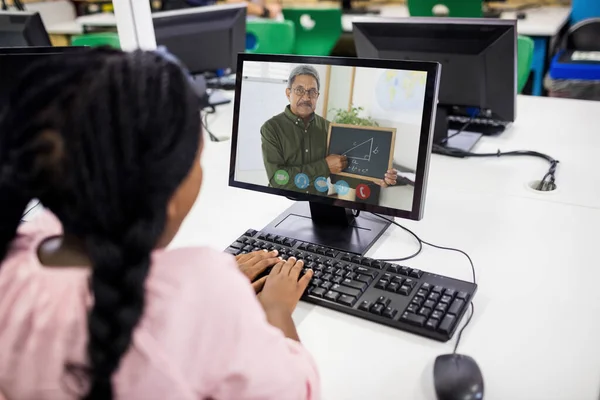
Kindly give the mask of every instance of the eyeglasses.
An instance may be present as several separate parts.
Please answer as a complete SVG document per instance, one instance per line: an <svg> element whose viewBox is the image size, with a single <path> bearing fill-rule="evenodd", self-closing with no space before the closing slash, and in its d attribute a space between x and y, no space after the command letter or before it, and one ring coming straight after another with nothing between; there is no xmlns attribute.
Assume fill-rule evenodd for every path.
<svg viewBox="0 0 600 400"><path fill-rule="evenodd" d="M308 91L301 86L299 86L294 89L293 89L295 94L300 97L303 97L307 92L310 99L314 99L319 96L319 92L315 89L314 88L309 90Z"/></svg>

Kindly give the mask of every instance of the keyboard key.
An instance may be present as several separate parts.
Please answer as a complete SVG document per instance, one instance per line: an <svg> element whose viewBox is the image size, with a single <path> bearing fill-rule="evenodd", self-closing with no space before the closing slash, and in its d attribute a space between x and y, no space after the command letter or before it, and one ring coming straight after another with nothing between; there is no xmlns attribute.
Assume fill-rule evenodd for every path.
<svg viewBox="0 0 600 400"><path fill-rule="evenodd" d="M323 255L327 252L327 251L328 250L323 247L318 247L316 250L317 253Z"/></svg>
<svg viewBox="0 0 600 400"><path fill-rule="evenodd" d="M341 284L343 282L344 278L340 276L335 276L335 278L331 281L336 284Z"/></svg>
<svg viewBox="0 0 600 400"><path fill-rule="evenodd" d="M274 240L276 242L274 243L280 244L284 244L284 243L286 239L285 237L281 236L276 236Z"/></svg>
<svg viewBox="0 0 600 400"><path fill-rule="evenodd" d="M424 307L422 307L419 311L419 315L421 315L428 318L431 313L432 312L430 308Z"/></svg>
<svg viewBox="0 0 600 400"><path fill-rule="evenodd" d="M456 321L456 317L454 315L448 314L447 314L442 321L438 328L442 333L449 334L451 331Z"/></svg>
<svg viewBox="0 0 600 400"><path fill-rule="evenodd" d="M397 310L390 307L387 307L383 312L383 316L388 318L392 319L396 316L397 312Z"/></svg>
<svg viewBox="0 0 600 400"><path fill-rule="evenodd" d="M232 255L237 256L240 252L240 250L235 248L230 248L232 247L228 248L224 251Z"/></svg>
<svg viewBox="0 0 600 400"><path fill-rule="evenodd" d="M419 309L420 309L419 305L415 304L411 304L407 307L407 311L410 312L414 313L418 313Z"/></svg>
<svg viewBox="0 0 600 400"><path fill-rule="evenodd" d="M340 295L339 293L329 290L325 295L324 298L331 301L336 301Z"/></svg>
<svg viewBox="0 0 600 400"><path fill-rule="evenodd" d="M321 271L316 271L315 273L314 271L313 277L317 278L321 278L323 276L323 272Z"/></svg>
<svg viewBox="0 0 600 400"><path fill-rule="evenodd" d="M336 284L331 287L331 290L336 291L349 296L357 297L361 294L360 290L355 289L350 287L343 286L338 284Z"/></svg>
<svg viewBox="0 0 600 400"><path fill-rule="evenodd" d="M308 246L308 244L306 243L301 243L298 247L298 249L302 251L306 251Z"/></svg>
<svg viewBox="0 0 600 400"><path fill-rule="evenodd" d="M230 245L232 246L229 246L237 249L241 249L245 246L244 243L242 243L237 241Z"/></svg>
<svg viewBox="0 0 600 400"><path fill-rule="evenodd" d="M388 281L389 283L393 278L394 276L388 273L384 273L384 274L381 279L384 279Z"/></svg>
<svg viewBox="0 0 600 400"><path fill-rule="evenodd" d="M427 326L425 327L432 330L436 330L438 326L439 322L439 320L437 319L430 318L427 322L425 326Z"/></svg>
<svg viewBox="0 0 600 400"><path fill-rule="evenodd" d="M292 239L286 238L283 244L289 247L293 247L296 243L296 241Z"/></svg>
<svg viewBox="0 0 600 400"><path fill-rule="evenodd" d="M416 304L420 307L423 304L424 300L422 298L418 297L414 297L411 303Z"/></svg>
<svg viewBox="0 0 600 400"><path fill-rule="evenodd" d="M361 274L368 275L372 277L373 279L376 275L377 277L377 272L373 270L363 267L357 267L355 271Z"/></svg>
<svg viewBox="0 0 600 400"><path fill-rule="evenodd" d="M350 262L352 258L352 255L348 253L346 253L342 255L341 259L342 261L346 261Z"/></svg>
<svg viewBox="0 0 600 400"><path fill-rule="evenodd" d="M360 256L353 256L351 260L351 262L355 263L356 264L361 264L362 260L362 257Z"/></svg>
<svg viewBox="0 0 600 400"><path fill-rule="evenodd" d="M445 295L441 297L440 302L448 304L452 301L452 298L449 296Z"/></svg>
<svg viewBox="0 0 600 400"><path fill-rule="evenodd" d="M392 279L392 281L398 283L400 285L402 285L405 280L406 279L400 276L394 276Z"/></svg>
<svg viewBox="0 0 600 400"><path fill-rule="evenodd" d="M334 285L330 282L327 281L322 284L321 283L321 287L327 290L332 289L330 288Z"/></svg>
<svg viewBox="0 0 600 400"><path fill-rule="evenodd" d="M356 266L352 265L347 265L345 269L350 272L354 272L356 270Z"/></svg>
<svg viewBox="0 0 600 400"><path fill-rule="evenodd" d="M414 278L421 278L421 277L423 274L422 270L414 269L410 272L410 276Z"/></svg>
<svg viewBox="0 0 600 400"><path fill-rule="evenodd" d="M416 314L406 312L402 314L401 319L402 320L414 325L421 326L423 326L426 320L425 316L421 316Z"/></svg>
<svg viewBox="0 0 600 400"><path fill-rule="evenodd" d="M403 283L403 285L409 286L412 289L416 284L416 283L413 279L407 278Z"/></svg>
<svg viewBox="0 0 600 400"><path fill-rule="evenodd" d="M436 303L437 303L440 297L441 296L437 293L432 292L428 297L428 299Z"/></svg>
<svg viewBox="0 0 600 400"><path fill-rule="evenodd" d="M439 312L445 313L448 307L448 305L444 303L438 303L435 308L436 311L441 311Z"/></svg>
<svg viewBox="0 0 600 400"><path fill-rule="evenodd" d="M314 296L323 297L327 291L325 288L319 287L313 290L311 294Z"/></svg>
<svg viewBox="0 0 600 400"><path fill-rule="evenodd" d="M336 269L332 266L330 266L325 268L325 273L332 274L334 273ZM323 265L322 263L321 265Z"/></svg>
<svg viewBox="0 0 600 400"><path fill-rule="evenodd" d="M426 290L420 289L419 289L417 293L417 295L422 297L425 298L427 297L428 292Z"/></svg>
<svg viewBox="0 0 600 400"><path fill-rule="evenodd" d="M356 297L352 296L345 295L341 295L338 299L338 302L345 305L352 307L354 304L356 300Z"/></svg>
<svg viewBox="0 0 600 400"><path fill-rule="evenodd" d="M358 275L354 272L349 272L348 274L347 272L346 278L348 279L355 280L357 276Z"/></svg>
<svg viewBox="0 0 600 400"><path fill-rule="evenodd" d="M379 269L382 269L383 267L383 263L379 261L375 261L371 263L371 267Z"/></svg>
<svg viewBox="0 0 600 400"><path fill-rule="evenodd" d="M386 308L381 304L376 304L371 307L370 312L374 314L381 315L383 311Z"/></svg>
<svg viewBox="0 0 600 400"><path fill-rule="evenodd" d="M248 252L252 252L253 250L253 246L247 245L241 250Z"/></svg>
<svg viewBox="0 0 600 400"><path fill-rule="evenodd" d="M371 306L371 302L370 302L366 300L360 304L358 308L361 310L365 311L369 311L369 310Z"/></svg>
<svg viewBox="0 0 600 400"><path fill-rule="evenodd" d="M331 250L327 250L325 254L326 256L331 257L336 257L338 253L338 252Z"/></svg>
<svg viewBox="0 0 600 400"><path fill-rule="evenodd" d="M266 239L267 241L274 242L274 240L276 236L271 234L268 234L266 237Z"/></svg>
<svg viewBox="0 0 600 400"><path fill-rule="evenodd" d="M410 275L411 270L410 268L405 266L401 266L399 272L399 273L403 275L408 276Z"/></svg>
<svg viewBox="0 0 600 400"><path fill-rule="evenodd" d="M431 315L431 318L441 320L444 314L440 311L438 310L434 310Z"/></svg>
<svg viewBox="0 0 600 400"><path fill-rule="evenodd" d="M369 284L371 283L373 279L372 277L367 275L361 275L363 274L359 275L358 275L356 279L358 281L363 282L367 284Z"/></svg>
<svg viewBox="0 0 600 400"><path fill-rule="evenodd" d="M399 283L393 282L388 285L386 290L393 292L396 292L400 287Z"/></svg>
<svg viewBox="0 0 600 400"><path fill-rule="evenodd" d="M246 243L247 238L244 236L240 236L237 240L237 241L242 243Z"/></svg>
<svg viewBox="0 0 600 400"><path fill-rule="evenodd" d="M348 287L360 290L361 292L365 290L368 286L366 283L347 279L344 279L341 284Z"/></svg>
<svg viewBox="0 0 600 400"><path fill-rule="evenodd" d="M297 257L297 256L299 252L295 250L290 250L287 252L288 256L293 257Z"/></svg>
<svg viewBox="0 0 600 400"><path fill-rule="evenodd" d="M322 277L323 280L327 281L331 281L333 279L333 275L331 274L324 274Z"/></svg>
<svg viewBox="0 0 600 400"><path fill-rule="evenodd" d="M429 307L427 308L433 309L435 307L436 303L434 301L428 300L422 305L425 307Z"/></svg>
<svg viewBox="0 0 600 400"><path fill-rule="evenodd" d="M340 262L336 263L335 262L334 267L335 267L339 269L342 268L340 269L344 269L346 266L346 264L342 263L338 263Z"/></svg>
<svg viewBox="0 0 600 400"><path fill-rule="evenodd" d="M409 295L412 289L408 286L404 285L400 287L400 289L396 292L403 295Z"/></svg>
<svg viewBox="0 0 600 400"><path fill-rule="evenodd" d="M386 290L388 282L388 281L384 279L380 279L375 286L376 288Z"/></svg>
<svg viewBox="0 0 600 400"><path fill-rule="evenodd" d="M390 264L387 269L387 271L394 273L398 273L399 272L400 266L396 264Z"/></svg>
<svg viewBox="0 0 600 400"><path fill-rule="evenodd" d="M452 289L446 289L444 293L444 294L453 298L456 294L456 290Z"/></svg>
<svg viewBox="0 0 600 400"><path fill-rule="evenodd" d="M465 302L464 301L460 299L455 299L457 300L454 300L448 311L449 314L459 315L462 310L465 304Z"/></svg>
<svg viewBox="0 0 600 400"><path fill-rule="evenodd" d="M315 286L320 286L325 282L323 281L314 275L311 281L311 284Z"/></svg>
<svg viewBox="0 0 600 400"><path fill-rule="evenodd" d="M367 266L371 266L371 264L374 260L370 258L363 258L362 262L360 263L363 265Z"/></svg>
<svg viewBox="0 0 600 400"><path fill-rule="evenodd" d="M437 285L433 287L432 291L433 291L440 294L443 292L444 288L441 286Z"/></svg>
<svg viewBox="0 0 600 400"><path fill-rule="evenodd" d="M262 240L266 240L267 236L267 234L261 232L258 237L258 239Z"/></svg>
<svg viewBox="0 0 600 400"><path fill-rule="evenodd" d="M390 299L385 297L386 296L381 296L377 299L376 304L382 304L385 306L383 307L388 307L391 301Z"/></svg>
<svg viewBox="0 0 600 400"><path fill-rule="evenodd" d="M347 273L345 270L341 269L338 269L335 271L335 275L341 277L345 277Z"/></svg>
<svg viewBox="0 0 600 400"><path fill-rule="evenodd" d="M317 246L313 245L308 245L306 249L308 251L312 253L315 253L317 249Z"/></svg>
<svg viewBox="0 0 600 400"><path fill-rule="evenodd" d="M467 301L469 296L467 292L462 291L457 294L457 298L464 300L465 302Z"/></svg>

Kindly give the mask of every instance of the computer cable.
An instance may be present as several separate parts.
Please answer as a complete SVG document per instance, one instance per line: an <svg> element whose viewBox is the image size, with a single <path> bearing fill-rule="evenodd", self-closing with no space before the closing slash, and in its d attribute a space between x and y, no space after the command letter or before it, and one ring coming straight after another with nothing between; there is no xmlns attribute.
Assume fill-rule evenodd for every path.
<svg viewBox="0 0 600 400"><path fill-rule="evenodd" d="M462 133L475 119L479 114L479 110L476 110L470 118L461 128L454 133L444 138L441 142L441 143L445 144L450 139Z"/></svg>
<svg viewBox="0 0 600 400"><path fill-rule="evenodd" d="M213 106L205 108L202 110L204 113L204 117L202 118L201 116L201 122L202 126L209 136L210 140L214 142L219 142L219 139L212 133L208 127L208 115L211 114L215 113L215 109Z"/></svg>
<svg viewBox="0 0 600 400"><path fill-rule="evenodd" d="M459 158L478 157L490 157L513 156L529 156L541 158L549 162L550 166L548 171L544 176L538 185L537 190L544 191L548 191L552 190L556 187L555 182L555 174L559 161L545 154L536 151L526 150L511 151L503 152L499 150L495 153L475 153L464 151L460 149L434 144L433 149L436 154Z"/></svg>
<svg viewBox="0 0 600 400"><path fill-rule="evenodd" d="M21 218L21 222L27 222L24 219L27 215L41 203L40 201L36 201L38 202L31 207L23 214Z"/></svg>
<svg viewBox="0 0 600 400"><path fill-rule="evenodd" d="M465 256L468 260L470 264L472 272L472 279L474 284L477 285L476 274L473 262L470 256L465 251L455 248L436 245L423 240L412 231L393 220L382 216L376 213L370 213L393 224L408 232L418 240L420 247L418 251L411 256L398 259L381 259L381 261L402 261L416 257L421 252L423 243L424 244L434 248L442 250L457 252ZM469 324L474 314L474 305L472 301L470 302L471 312L467 320L460 330L459 330L453 352L456 353L464 330Z"/></svg>

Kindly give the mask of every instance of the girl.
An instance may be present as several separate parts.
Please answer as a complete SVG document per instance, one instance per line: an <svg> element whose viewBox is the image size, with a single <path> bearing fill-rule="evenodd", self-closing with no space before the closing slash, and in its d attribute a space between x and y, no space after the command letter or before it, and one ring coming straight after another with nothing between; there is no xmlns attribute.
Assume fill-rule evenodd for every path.
<svg viewBox="0 0 600 400"><path fill-rule="evenodd" d="M298 281L302 263L295 260L280 261L275 254L257 253L237 258L238 264L225 254L202 248L166 250L198 195L202 181L200 120L196 98L184 72L172 61L151 52L123 53L102 48L55 58L25 74L0 119L0 347L0 390L9 400L82 399L184 400L201 399L318 399L319 379L311 358L298 341L291 314L312 275L311 270ZM48 211L33 221L19 225L24 208L33 197L39 199ZM256 284L258 300L248 280L276 263L267 279Z"/></svg>

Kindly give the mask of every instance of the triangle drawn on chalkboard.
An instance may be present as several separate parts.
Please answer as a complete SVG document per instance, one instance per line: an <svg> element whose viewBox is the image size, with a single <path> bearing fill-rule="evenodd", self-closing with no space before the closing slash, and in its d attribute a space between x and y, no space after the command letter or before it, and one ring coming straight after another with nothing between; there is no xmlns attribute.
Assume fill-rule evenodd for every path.
<svg viewBox="0 0 600 400"><path fill-rule="evenodd" d="M355 146L343 153L347 158L361 160L369 162L371 157L373 144L373 137ZM367 151L368 148L368 153Z"/></svg>

